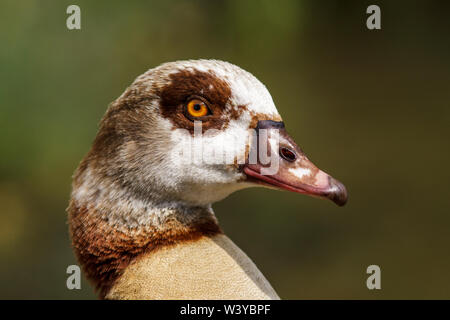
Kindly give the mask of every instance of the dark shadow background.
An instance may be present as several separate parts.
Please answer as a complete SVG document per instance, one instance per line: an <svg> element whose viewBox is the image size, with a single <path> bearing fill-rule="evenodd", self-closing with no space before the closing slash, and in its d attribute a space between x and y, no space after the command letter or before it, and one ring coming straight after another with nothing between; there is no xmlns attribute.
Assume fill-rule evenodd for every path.
<svg viewBox="0 0 450 320"><path fill-rule="evenodd" d="M257 188L241 191L214 206L224 231L255 261L282 298L363 298L450 298L449 169L450 72L450 2L416 1L25 1L2 1L0 5L0 298L95 298L91 288L85 280L80 291L68 291L65 286L67 265L76 263L70 247L65 213L70 191L71 175L94 139L99 121L108 106L139 74L163 62L192 58L214 58L229 61L253 73L268 87L291 135L317 165L345 183L350 195L348 205L340 209L330 202L293 194ZM382 30L370 31L365 27L366 7L378 3L382 12ZM382 272L382 290L370 292L366 287L366 267L372 264L380 265ZM82 30L69 32L66 27L66 8L70 3L81 6Z"/></svg>

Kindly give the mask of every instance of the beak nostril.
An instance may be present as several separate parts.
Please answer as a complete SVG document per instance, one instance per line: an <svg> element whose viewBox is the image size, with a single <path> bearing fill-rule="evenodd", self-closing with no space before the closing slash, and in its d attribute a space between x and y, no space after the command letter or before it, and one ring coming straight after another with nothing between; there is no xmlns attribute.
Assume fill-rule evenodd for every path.
<svg viewBox="0 0 450 320"><path fill-rule="evenodd" d="M296 160L296 156L295 152L290 149L285 147L281 147L279 150L279 153L281 157L285 160L290 162L294 162Z"/></svg>

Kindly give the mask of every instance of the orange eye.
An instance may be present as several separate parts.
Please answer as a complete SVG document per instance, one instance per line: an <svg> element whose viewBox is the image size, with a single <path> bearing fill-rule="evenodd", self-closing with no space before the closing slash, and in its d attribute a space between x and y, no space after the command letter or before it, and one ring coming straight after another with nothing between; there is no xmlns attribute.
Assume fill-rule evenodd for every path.
<svg viewBox="0 0 450 320"><path fill-rule="evenodd" d="M187 111L190 116L196 117L200 117L205 116L208 114L209 110L205 103L201 100L197 99L193 99L188 102L187 107Z"/></svg>

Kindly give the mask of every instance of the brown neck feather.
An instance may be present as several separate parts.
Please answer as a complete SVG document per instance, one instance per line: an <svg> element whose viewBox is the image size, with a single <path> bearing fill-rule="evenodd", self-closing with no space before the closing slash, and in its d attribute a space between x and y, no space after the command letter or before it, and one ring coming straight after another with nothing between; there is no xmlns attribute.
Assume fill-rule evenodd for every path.
<svg viewBox="0 0 450 320"><path fill-rule="evenodd" d="M210 236L222 233L212 213L205 214L203 218L188 222L178 219L176 214L167 217L162 226L143 226L136 228L130 228L114 225L108 222L108 218L99 213L96 209L77 205L73 199L68 207L70 231L73 246L78 259L89 280L93 282L101 298L104 298L114 283L132 261L142 255L156 250L160 247L174 245L182 242L193 241L205 236Z"/></svg>

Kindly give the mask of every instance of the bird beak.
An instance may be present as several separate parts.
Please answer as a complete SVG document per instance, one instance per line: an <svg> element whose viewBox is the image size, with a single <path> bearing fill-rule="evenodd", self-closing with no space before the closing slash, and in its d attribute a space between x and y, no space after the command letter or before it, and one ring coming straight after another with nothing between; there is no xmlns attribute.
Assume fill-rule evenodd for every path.
<svg viewBox="0 0 450 320"><path fill-rule="evenodd" d="M286 190L318 197L330 199L338 205L343 206L347 201L347 191L343 184L319 169L310 161L285 130L283 122L277 122L269 120L258 121L256 129L254 132L249 154L246 163L243 168L249 182L251 182L278 189Z"/></svg>

